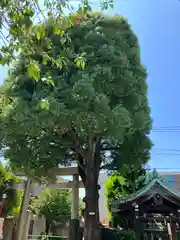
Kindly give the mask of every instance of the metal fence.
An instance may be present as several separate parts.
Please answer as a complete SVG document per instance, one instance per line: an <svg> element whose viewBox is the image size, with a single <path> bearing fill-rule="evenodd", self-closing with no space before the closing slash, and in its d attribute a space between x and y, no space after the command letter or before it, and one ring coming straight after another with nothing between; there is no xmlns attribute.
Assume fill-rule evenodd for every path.
<svg viewBox="0 0 180 240"><path fill-rule="evenodd" d="M50 236L36 235L28 235L28 240L68 240L67 236Z"/></svg>

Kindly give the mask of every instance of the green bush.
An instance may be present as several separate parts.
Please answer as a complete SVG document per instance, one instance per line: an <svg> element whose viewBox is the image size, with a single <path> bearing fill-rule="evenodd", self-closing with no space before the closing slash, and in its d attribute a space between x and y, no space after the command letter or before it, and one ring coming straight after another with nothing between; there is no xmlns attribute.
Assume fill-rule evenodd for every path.
<svg viewBox="0 0 180 240"><path fill-rule="evenodd" d="M64 240L67 238L63 237L58 236L60 237L47 236L43 235L37 238L40 240Z"/></svg>
<svg viewBox="0 0 180 240"><path fill-rule="evenodd" d="M48 238L50 239L47 240L65 240L65 238L61 237L52 237L54 236Z"/></svg>
<svg viewBox="0 0 180 240"><path fill-rule="evenodd" d="M103 229L102 230L102 240L110 240L108 239L115 240L135 240L136 238L135 239L135 234L134 232L130 230L128 231L124 231L112 229L105 228Z"/></svg>

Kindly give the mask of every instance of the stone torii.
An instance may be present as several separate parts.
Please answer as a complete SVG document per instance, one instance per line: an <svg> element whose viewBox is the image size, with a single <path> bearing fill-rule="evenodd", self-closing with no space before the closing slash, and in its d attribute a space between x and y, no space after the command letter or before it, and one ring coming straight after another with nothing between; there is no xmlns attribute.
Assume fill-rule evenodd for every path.
<svg viewBox="0 0 180 240"><path fill-rule="evenodd" d="M41 190L45 188L55 188L53 189L71 188L72 190L72 197L71 214L70 229L69 234L70 239L75 240L75 234L79 225L79 188L84 188L82 181L79 181L78 167L69 167L67 168L57 168L56 175L57 176L73 176L73 180L68 182L56 183L45 186L40 186L39 184L35 183L32 182L31 179L27 179L27 181L22 181L14 185L15 190L16 189L24 189L24 193L21 208L18 224L18 228L16 238L18 240L23 240L27 239L28 235L28 227L29 227L26 220L24 219L27 219L28 212L27 212L29 204L30 195L32 194L34 196L39 196ZM21 173L17 173L16 176L20 176L22 177L25 175Z"/></svg>

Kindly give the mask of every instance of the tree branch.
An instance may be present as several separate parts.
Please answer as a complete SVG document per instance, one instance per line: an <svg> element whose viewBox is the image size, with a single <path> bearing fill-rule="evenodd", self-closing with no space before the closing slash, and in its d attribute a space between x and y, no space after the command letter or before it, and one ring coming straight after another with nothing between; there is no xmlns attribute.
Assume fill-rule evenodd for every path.
<svg viewBox="0 0 180 240"><path fill-rule="evenodd" d="M7 46L3 36L0 36L0 38L1 38L3 43L6 48Z"/></svg>
<svg viewBox="0 0 180 240"><path fill-rule="evenodd" d="M74 142L73 143L75 151L82 156L83 159L86 159L87 156L86 151L87 150L85 150L81 147L81 143L80 139L77 134L74 128L72 126L71 128L70 137L72 137Z"/></svg>
<svg viewBox="0 0 180 240"><path fill-rule="evenodd" d="M0 33L2 35L1 38L2 39L4 44L6 45L4 46L7 46L5 40L9 43L11 43L9 41L3 33L1 30Z"/></svg>
<svg viewBox="0 0 180 240"><path fill-rule="evenodd" d="M107 151L118 150L120 148L117 146L113 146L115 147L107 147L101 148L101 151Z"/></svg>
<svg viewBox="0 0 180 240"><path fill-rule="evenodd" d="M36 6L38 11L40 12L38 13L41 13L45 21L46 19L46 18L43 12L40 8L37 2L35 0L34 2L35 6Z"/></svg>
<svg viewBox="0 0 180 240"><path fill-rule="evenodd" d="M84 185L85 185L85 184L86 179L85 168L82 156L78 154L77 157L78 167L78 171L80 176L82 180Z"/></svg>

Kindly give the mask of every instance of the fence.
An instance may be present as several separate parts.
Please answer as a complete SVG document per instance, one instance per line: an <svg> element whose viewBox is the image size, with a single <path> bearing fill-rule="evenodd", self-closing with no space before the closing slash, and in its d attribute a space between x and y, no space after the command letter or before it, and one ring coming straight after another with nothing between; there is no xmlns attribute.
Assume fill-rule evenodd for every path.
<svg viewBox="0 0 180 240"><path fill-rule="evenodd" d="M35 235L28 235L28 240L67 240L68 239L67 236L49 236Z"/></svg>

